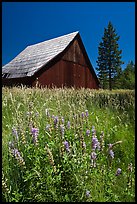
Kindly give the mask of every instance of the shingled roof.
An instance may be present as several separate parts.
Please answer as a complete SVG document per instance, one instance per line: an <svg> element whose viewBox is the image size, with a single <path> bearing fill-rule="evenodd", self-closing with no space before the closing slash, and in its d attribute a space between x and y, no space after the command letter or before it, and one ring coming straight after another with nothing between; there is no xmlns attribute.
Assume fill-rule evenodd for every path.
<svg viewBox="0 0 137 204"><path fill-rule="evenodd" d="M66 48L79 32L78 31L66 35L49 40L36 44L28 46L19 54L11 61L7 64L2 67L2 76L5 78L19 78L29 76L31 76L45 65L54 58L58 55L63 52L65 48Z"/></svg>

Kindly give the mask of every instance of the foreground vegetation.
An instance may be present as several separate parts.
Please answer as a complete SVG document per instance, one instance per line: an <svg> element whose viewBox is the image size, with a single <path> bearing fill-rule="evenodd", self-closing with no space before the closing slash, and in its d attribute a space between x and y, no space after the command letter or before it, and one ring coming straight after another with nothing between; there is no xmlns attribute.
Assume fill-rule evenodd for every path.
<svg viewBox="0 0 137 204"><path fill-rule="evenodd" d="M135 201L135 163L134 156L135 152L134 145L135 114L134 103L134 91L128 90L120 90L110 91L82 89L78 90L72 89L31 89L23 87L19 88L16 87L11 89L7 88L2 89L2 190L2 197L3 201L12 202L10 201L19 202L62 201L85 202L109 202L113 201L128 202Z"/></svg>

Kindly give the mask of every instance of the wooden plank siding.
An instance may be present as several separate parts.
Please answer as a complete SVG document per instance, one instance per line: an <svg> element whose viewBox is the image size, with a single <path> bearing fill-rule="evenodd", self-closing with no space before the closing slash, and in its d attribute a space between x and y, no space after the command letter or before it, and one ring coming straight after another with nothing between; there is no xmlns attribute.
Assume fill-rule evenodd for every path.
<svg viewBox="0 0 137 204"><path fill-rule="evenodd" d="M39 76L38 81L39 83L42 87L47 86L50 88L53 86L60 87L64 87L64 86L68 87L72 87L72 86L76 88L84 87L87 88L93 88L97 89L98 88L96 84L96 82L94 78L91 74L89 68L81 65L78 65L72 62L61 60L49 68ZM32 86L35 86L37 80L35 80L32 84Z"/></svg>

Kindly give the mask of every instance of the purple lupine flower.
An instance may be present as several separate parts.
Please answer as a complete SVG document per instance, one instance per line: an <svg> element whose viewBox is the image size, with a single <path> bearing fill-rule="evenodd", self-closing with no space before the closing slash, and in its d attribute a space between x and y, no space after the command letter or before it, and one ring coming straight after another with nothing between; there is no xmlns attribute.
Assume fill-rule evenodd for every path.
<svg viewBox="0 0 137 204"><path fill-rule="evenodd" d="M54 118L54 122L55 128L57 126L58 120L59 122L58 116L55 116Z"/></svg>
<svg viewBox="0 0 137 204"><path fill-rule="evenodd" d="M65 141L64 144L67 152L70 152L69 145L68 141Z"/></svg>
<svg viewBox="0 0 137 204"><path fill-rule="evenodd" d="M92 131L91 129L92 135L93 136L97 135L96 134L95 126L92 126Z"/></svg>
<svg viewBox="0 0 137 204"><path fill-rule="evenodd" d="M61 120L64 125L64 117L62 117Z"/></svg>
<svg viewBox="0 0 137 204"><path fill-rule="evenodd" d="M18 149L14 148L13 150L12 148L12 151L15 157L21 157L20 152L19 153Z"/></svg>
<svg viewBox="0 0 137 204"><path fill-rule="evenodd" d="M70 121L68 121L67 124L67 128L70 129Z"/></svg>
<svg viewBox="0 0 137 204"><path fill-rule="evenodd" d="M37 128L33 128L32 126L31 131L31 132L33 136L33 141L35 145L38 141L37 138L38 137L39 129Z"/></svg>
<svg viewBox="0 0 137 204"><path fill-rule="evenodd" d="M83 111L81 114L81 115L83 119L85 115Z"/></svg>
<svg viewBox="0 0 137 204"><path fill-rule="evenodd" d="M91 155L91 165L94 167L96 167L96 162L97 154L94 152L92 152Z"/></svg>
<svg viewBox="0 0 137 204"><path fill-rule="evenodd" d="M90 191L87 190L86 193L86 197L89 197L90 195Z"/></svg>
<svg viewBox="0 0 137 204"><path fill-rule="evenodd" d="M94 152L92 152L91 155L91 159L96 160L97 156L98 155Z"/></svg>
<svg viewBox="0 0 137 204"><path fill-rule="evenodd" d="M94 151L97 147L98 151L100 148L100 143L98 141L97 137L93 136L92 139L92 148Z"/></svg>
<svg viewBox="0 0 137 204"><path fill-rule="evenodd" d="M110 150L111 148L112 150L113 144L108 144Z"/></svg>
<svg viewBox="0 0 137 204"><path fill-rule="evenodd" d="M19 153L18 149L14 148L12 149L11 150L11 151L14 156L21 164L25 164L24 161L24 160L21 156L20 151Z"/></svg>
<svg viewBox="0 0 137 204"><path fill-rule="evenodd" d="M122 169L118 168L115 175L118 176L121 174L121 170Z"/></svg>
<svg viewBox="0 0 137 204"><path fill-rule="evenodd" d="M114 153L112 149L109 150L109 154L113 160L114 157Z"/></svg>
<svg viewBox="0 0 137 204"><path fill-rule="evenodd" d="M89 115L88 110L85 110L86 116L87 118Z"/></svg>
<svg viewBox="0 0 137 204"><path fill-rule="evenodd" d="M18 137L18 133L16 129L14 128L12 128L12 134L16 137L17 141L19 138Z"/></svg>
<svg viewBox="0 0 137 204"><path fill-rule="evenodd" d="M90 132L90 130L86 130L86 135L89 136Z"/></svg>
<svg viewBox="0 0 137 204"><path fill-rule="evenodd" d="M60 125L60 128L62 136L64 136L64 133L65 129L64 125Z"/></svg>
<svg viewBox="0 0 137 204"><path fill-rule="evenodd" d="M47 124L45 129L48 131L50 130L50 124Z"/></svg>

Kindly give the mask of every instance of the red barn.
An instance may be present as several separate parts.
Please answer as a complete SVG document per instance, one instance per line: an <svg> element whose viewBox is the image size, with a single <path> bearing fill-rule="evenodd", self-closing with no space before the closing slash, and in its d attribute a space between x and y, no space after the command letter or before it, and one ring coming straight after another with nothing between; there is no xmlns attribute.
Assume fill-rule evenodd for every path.
<svg viewBox="0 0 137 204"><path fill-rule="evenodd" d="M23 84L29 86L35 86L37 82L42 87L48 86L49 88L53 86L60 87L66 86L67 87L73 87L78 88L82 87L94 89L99 89L99 82L95 72L91 64L81 39L79 32L74 32L69 34L49 40L36 44L27 47L11 61L9 63L2 67L2 81L3 85L10 86Z"/></svg>

